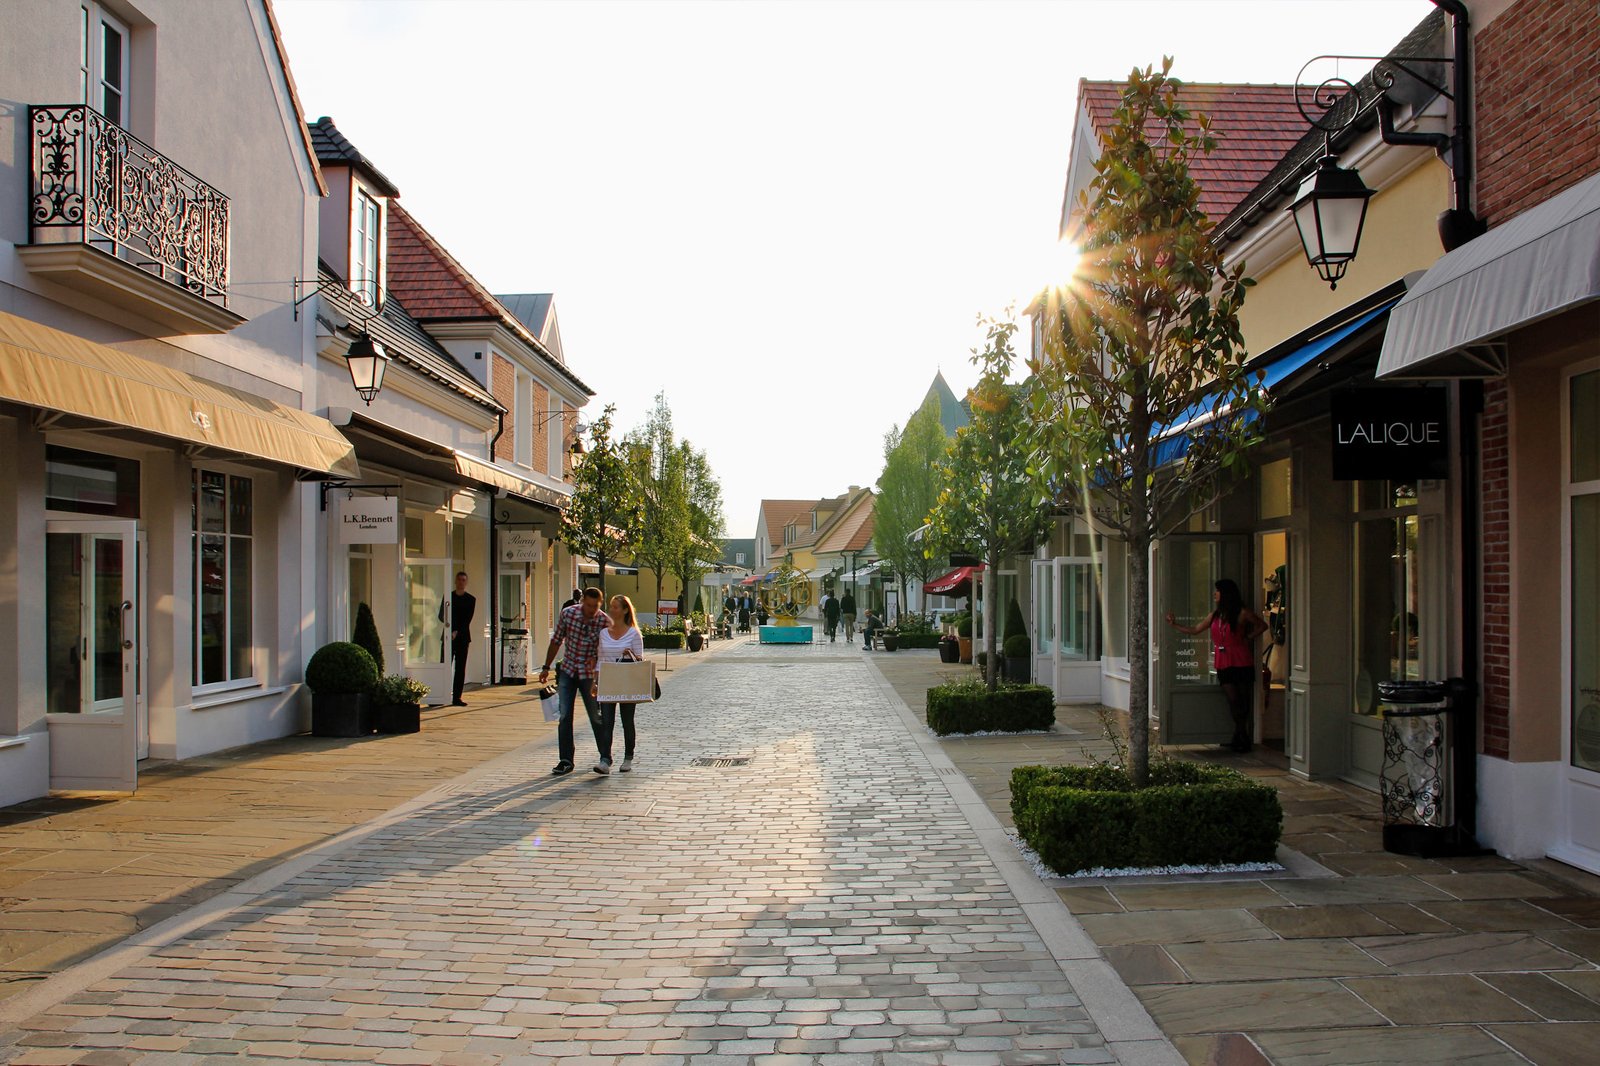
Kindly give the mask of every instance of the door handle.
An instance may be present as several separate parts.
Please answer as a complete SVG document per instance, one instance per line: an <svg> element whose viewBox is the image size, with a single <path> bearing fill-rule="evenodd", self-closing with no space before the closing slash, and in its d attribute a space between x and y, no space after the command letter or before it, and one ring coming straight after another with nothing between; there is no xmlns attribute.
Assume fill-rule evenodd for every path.
<svg viewBox="0 0 1600 1066"><path fill-rule="evenodd" d="M119 628L124 635L126 631L125 613L131 610L133 605L130 601L124 600L120 608L124 614L123 619L119 620ZM131 650L134 646L133 640L124 636L120 643L123 650Z"/></svg>

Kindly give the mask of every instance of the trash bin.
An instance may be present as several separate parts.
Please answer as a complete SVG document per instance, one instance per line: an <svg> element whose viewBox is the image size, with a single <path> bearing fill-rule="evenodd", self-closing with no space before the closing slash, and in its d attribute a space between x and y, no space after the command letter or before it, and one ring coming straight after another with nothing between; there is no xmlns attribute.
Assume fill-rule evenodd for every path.
<svg viewBox="0 0 1600 1066"><path fill-rule="evenodd" d="M1383 845L1387 852L1417 856L1459 854L1455 818L1452 768L1454 739L1452 687L1444 682L1380 682L1378 686L1379 711L1383 724L1384 755L1380 776L1383 817Z"/></svg>

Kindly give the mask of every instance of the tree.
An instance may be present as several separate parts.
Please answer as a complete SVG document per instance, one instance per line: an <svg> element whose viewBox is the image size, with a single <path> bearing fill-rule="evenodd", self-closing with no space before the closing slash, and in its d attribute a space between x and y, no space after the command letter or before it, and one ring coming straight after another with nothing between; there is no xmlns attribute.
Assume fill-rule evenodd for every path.
<svg viewBox="0 0 1600 1066"><path fill-rule="evenodd" d="M1073 285L1046 294L1043 354L1032 362L1033 456L1036 474L1055 502L1072 495L1102 529L1125 539L1128 555L1130 678L1129 770L1137 786L1147 782L1149 759L1149 550L1154 538L1218 496L1225 475L1245 470L1245 450L1257 440L1256 422L1266 403L1247 373L1238 313L1250 282L1241 265L1229 268L1211 238L1211 224L1200 210L1190 163L1214 149L1209 120L1182 108L1168 58L1159 72L1134 70L1104 136L1093 179L1076 206L1083 219L1083 264ZM1163 439L1186 442L1186 450L1166 445Z"/></svg>
<svg viewBox="0 0 1600 1066"><path fill-rule="evenodd" d="M673 561L672 570L685 590L711 569L709 561L722 554L721 542L726 530L721 486L714 474L705 453L694 448L688 440L679 443L680 460L679 465L685 478L689 537Z"/></svg>
<svg viewBox="0 0 1600 1066"><path fill-rule="evenodd" d="M1050 510L1037 506L1037 492L1030 473L1026 445L1028 409L1022 389L1006 382L1016 357L1011 345L1018 325L1009 319L986 319L986 345L974 351L974 362L983 369L979 381L969 394L972 421L957 432L941 471L941 488L931 519L934 527L951 547L971 551L985 559L982 606L986 680L991 691L998 685L996 594L1001 561L1026 549L1050 529Z"/></svg>
<svg viewBox="0 0 1600 1066"><path fill-rule="evenodd" d="M874 503L874 545L900 579L903 599L906 579L912 577L925 584L939 567L938 558L946 553L940 537L927 521L937 502L940 485L939 470L951 443L943 428L938 400L931 395L902 428L895 426L885 436L885 466L878 480L879 493Z"/></svg>
<svg viewBox="0 0 1600 1066"><path fill-rule="evenodd" d="M661 392L643 426L629 434L626 441L630 469L641 495L644 512L633 543L634 561L650 568L656 574L656 600L661 600L664 578L690 541L687 481L682 452L677 445L671 412L665 393Z"/></svg>
<svg viewBox="0 0 1600 1066"><path fill-rule="evenodd" d="M562 539L570 551L581 558L594 557L599 565L599 582L604 586L607 561L615 559L629 548L634 532L641 522L642 508L639 492L630 471L623 445L611 437L615 406L609 404L590 429L592 446L575 468L572 476L574 491L562 515Z"/></svg>

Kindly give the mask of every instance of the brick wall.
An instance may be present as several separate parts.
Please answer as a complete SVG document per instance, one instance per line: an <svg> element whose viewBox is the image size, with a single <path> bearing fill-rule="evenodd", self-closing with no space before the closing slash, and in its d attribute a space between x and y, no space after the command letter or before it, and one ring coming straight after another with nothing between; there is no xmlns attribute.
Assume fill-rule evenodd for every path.
<svg viewBox="0 0 1600 1066"><path fill-rule="evenodd" d="M536 382L533 387L532 411L535 412L533 422L534 427L532 445L532 468L542 472L548 472L548 446L549 434L546 419L550 416L546 413L553 409L549 392L544 386Z"/></svg>
<svg viewBox="0 0 1600 1066"><path fill-rule="evenodd" d="M1475 40L1475 92L1477 213L1493 227L1600 170L1600 18L1594 0L1521 0L1478 33Z"/></svg>
<svg viewBox="0 0 1600 1066"><path fill-rule="evenodd" d="M1510 578L1509 408L1507 383L1502 379L1486 382L1480 441L1481 484L1482 638L1481 663L1483 683L1482 716L1482 753L1501 758L1509 758L1512 627L1511 623Z"/></svg>
<svg viewBox="0 0 1600 1066"><path fill-rule="evenodd" d="M491 392L496 402L506 409L505 427L495 445L493 459L515 462L515 442L518 428L515 424L516 405L515 401L516 373L513 364L499 354L493 354Z"/></svg>

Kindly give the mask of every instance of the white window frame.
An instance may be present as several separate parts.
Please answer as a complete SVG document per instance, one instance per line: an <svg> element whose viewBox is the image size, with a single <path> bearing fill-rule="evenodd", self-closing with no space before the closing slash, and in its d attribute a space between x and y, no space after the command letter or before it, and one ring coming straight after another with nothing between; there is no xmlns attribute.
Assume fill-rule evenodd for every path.
<svg viewBox="0 0 1600 1066"><path fill-rule="evenodd" d="M80 89L86 104L119 126L127 128L129 124L129 92L131 49L131 33L126 23L105 11L99 3L88 0L80 5ZM120 41L117 58L121 83L114 86L114 90L119 96L119 102L114 111L106 106L106 64L105 31L107 27L118 34Z"/></svg>
<svg viewBox="0 0 1600 1066"><path fill-rule="evenodd" d="M351 241L351 290L373 307L378 307L381 296L381 266L383 222L383 208L380 199L357 185L354 196Z"/></svg>
<svg viewBox="0 0 1600 1066"><path fill-rule="evenodd" d="M261 519L257 493L258 479L249 473L222 465L196 465L191 473L191 499L196 517L191 529L191 606L192 620L191 678L194 694L208 693L260 685L259 605L255 577L258 569L257 524ZM225 542L223 659L225 673L231 675L221 680L203 681L201 677L201 662L203 613L200 608L202 582L200 540L208 536L222 536ZM231 495L233 478L249 481L251 488L251 533L235 534L226 525L222 534L199 529L199 490L201 478L208 473L225 477L226 492ZM250 572L246 579L250 590L251 644L248 674L233 676L230 650L232 646L232 550L236 540L250 541ZM225 515L229 508L228 495L224 496Z"/></svg>

